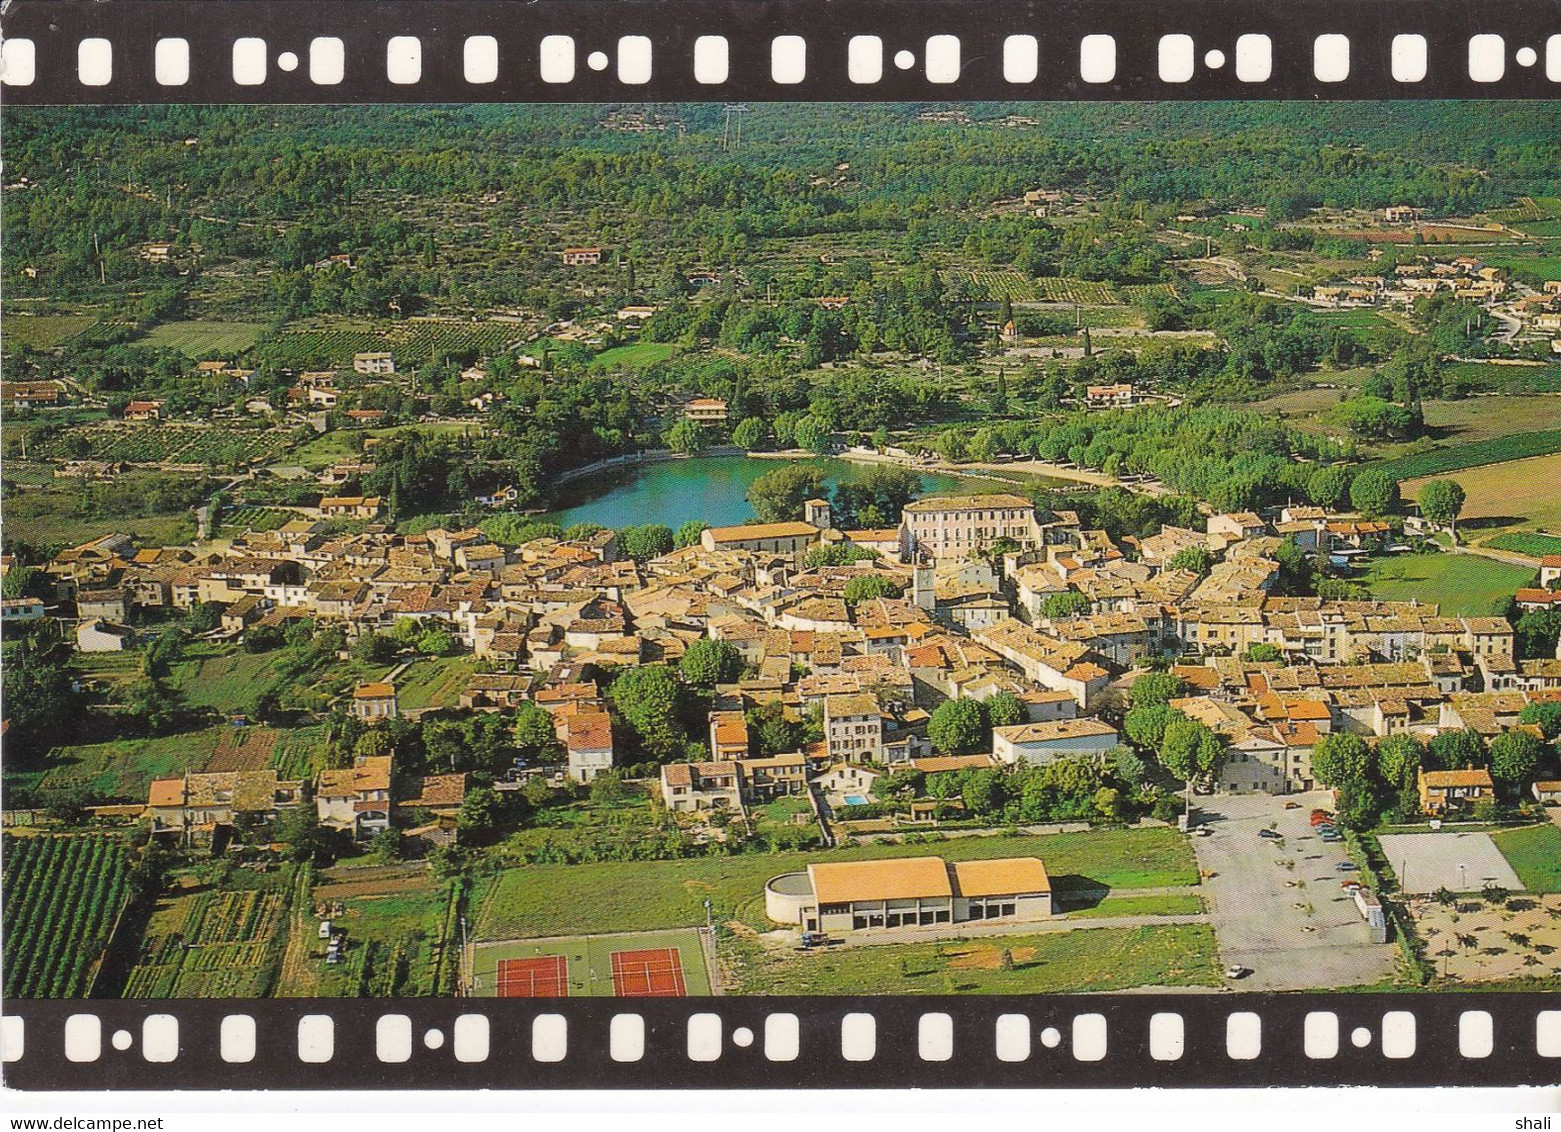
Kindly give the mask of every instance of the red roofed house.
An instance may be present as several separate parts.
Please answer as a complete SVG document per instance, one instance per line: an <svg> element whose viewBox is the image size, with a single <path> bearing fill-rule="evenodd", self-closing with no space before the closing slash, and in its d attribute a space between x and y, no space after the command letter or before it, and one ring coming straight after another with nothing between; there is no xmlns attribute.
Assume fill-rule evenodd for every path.
<svg viewBox="0 0 1561 1132"><path fill-rule="evenodd" d="M1547 555L1541 559L1539 583L1543 587L1548 588L1552 583L1561 581L1561 555Z"/></svg>
<svg viewBox="0 0 1561 1132"><path fill-rule="evenodd" d="M1442 814L1453 808L1472 805L1482 801L1495 801L1494 782L1487 769L1470 767L1462 770L1432 771L1419 770L1417 775L1421 809L1428 814Z"/></svg>
<svg viewBox="0 0 1561 1132"><path fill-rule="evenodd" d="M124 415L126 420L142 421L151 420L160 420L163 402L159 400L149 401L132 401L127 404Z"/></svg>
<svg viewBox="0 0 1561 1132"><path fill-rule="evenodd" d="M347 496L345 497L323 497L320 503L320 513L323 518L334 518L374 519L379 516L381 505L381 496Z"/></svg>
<svg viewBox="0 0 1561 1132"><path fill-rule="evenodd" d="M351 769L327 770L321 772L315 796L316 809L321 824L349 831L357 838L369 837L390 827L392 756L361 757Z"/></svg>
<svg viewBox="0 0 1561 1132"><path fill-rule="evenodd" d="M574 710L565 710L556 717L555 727L559 738L566 748L568 775L575 782L588 783L600 774L612 769L614 757L611 717L604 711L578 708Z"/></svg>
<svg viewBox="0 0 1561 1132"><path fill-rule="evenodd" d="M1551 608L1561 609L1561 590L1553 590L1542 588L1521 588L1516 591L1514 597L1518 607L1526 612Z"/></svg>
<svg viewBox="0 0 1561 1132"><path fill-rule="evenodd" d="M395 719L399 714L395 688L392 683L381 681L360 685L354 690L351 708L351 714L357 718L371 723L386 719Z"/></svg>
<svg viewBox="0 0 1561 1132"><path fill-rule="evenodd" d="M738 765L731 760L697 763L672 763L661 767L661 794L666 807L673 812L689 812L701 810L729 810L742 813Z"/></svg>

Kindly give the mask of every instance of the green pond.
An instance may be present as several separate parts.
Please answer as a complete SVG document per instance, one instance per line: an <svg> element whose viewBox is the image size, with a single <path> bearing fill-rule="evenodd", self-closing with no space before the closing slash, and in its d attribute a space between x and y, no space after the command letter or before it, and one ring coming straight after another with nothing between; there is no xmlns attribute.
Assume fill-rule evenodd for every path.
<svg viewBox="0 0 1561 1132"><path fill-rule="evenodd" d="M831 491L838 482L851 482L864 476L874 465L821 457L794 461L736 456L697 457L618 468L573 480L558 491L560 507L545 517L565 526L582 521L615 528L654 522L674 527L693 519L719 526L737 525L755 519L745 493L756 478L789 462L820 468ZM925 472L921 474L924 494L1013 490L994 480ZM1037 479L1015 475L1015 482Z"/></svg>

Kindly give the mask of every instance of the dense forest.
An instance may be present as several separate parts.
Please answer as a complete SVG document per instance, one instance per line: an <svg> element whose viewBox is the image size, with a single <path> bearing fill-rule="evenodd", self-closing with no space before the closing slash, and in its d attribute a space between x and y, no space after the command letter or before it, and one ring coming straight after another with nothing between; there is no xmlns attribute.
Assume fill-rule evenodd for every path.
<svg viewBox="0 0 1561 1132"><path fill-rule="evenodd" d="M415 227L394 213L345 220L355 197L386 191L427 196L505 194L519 224L535 210L608 205L624 208L613 239L626 249L653 234L667 216L697 234L705 257L739 262L754 237L883 230L926 239L968 205L1016 194L1037 184L1156 205L1196 199L1277 205L1282 213L1312 204L1367 208L1405 202L1447 214L1505 202L1516 193L1561 193L1553 141L1561 132L1561 107L1551 104L1382 103L1295 106L1272 104L968 105L973 124L958 131L916 120L923 106L766 106L748 115L741 150L722 151L719 106L677 106L681 129L642 133L602 131L598 107L245 107L31 108L6 110L7 175L36 182L27 192L8 195L7 259L13 265L51 259L57 283L74 274L84 283L137 269L128 252L101 257L101 249L163 238L198 243L206 257L263 255L285 273L331 252L372 247L384 255L420 245ZM370 274L355 286L389 294L408 281ZM846 164L846 178L815 175ZM1016 112L1036 126L1005 125Z"/></svg>

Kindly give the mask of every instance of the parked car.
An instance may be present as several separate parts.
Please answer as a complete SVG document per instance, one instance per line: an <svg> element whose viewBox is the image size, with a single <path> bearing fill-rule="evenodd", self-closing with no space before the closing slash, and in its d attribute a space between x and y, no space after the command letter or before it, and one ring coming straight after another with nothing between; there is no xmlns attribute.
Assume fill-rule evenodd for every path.
<svg viewBox="0 0 1561 1132"><path fill-rule="evenodd" d="M1310 822L1313 826L1333 821L1333 815L1322 811L1314 811L1310 817Z"/></svg>
<svg viewBox="0 0 1561 1132"><path fill-rule="evenodd" d="M1292 810L1301 808L1299 802L1287 802L1283 804L1283 810Z"/></svg>
<svg viewBox="0 0 1561 1132"><path fill-rule="evenodd" d="M1341 888L1346 891L1350 892L1363 887L1360 881L1352 877L1341 882Z"/></svg>
<svg viewBox="0 0 1561 1132"><path fill-rule="evenodd" d="M1283 835L1274 830L1265 828L1258 831L1258 837L1273 840L1283 840Z"/></svg>
<svg viewBox="0 0 1561 1132"><path fill-rule="evenodd" d="M1224 973L1226 977L1233 980L1242 978L1252 973L1252 969L1241 965L1234 964L1227 967Z"/></svg>
<svg viewBox="0 0 1561 1132"><path fill-rule="evenodd" d="M1329 835L1325 835L1320 838L1322 842L1331 844L1338 843L1342 843L1345 839L1340 835L1334 833Z"/></svg>
<svg viewBox="0 0 1561 1132"><path fill-rule="evenodd" d="M1335 867L1336 871L1347 872L1354 872L1359 871L1359 866L1353 862L1348 861L1338 863Z"/></svg>

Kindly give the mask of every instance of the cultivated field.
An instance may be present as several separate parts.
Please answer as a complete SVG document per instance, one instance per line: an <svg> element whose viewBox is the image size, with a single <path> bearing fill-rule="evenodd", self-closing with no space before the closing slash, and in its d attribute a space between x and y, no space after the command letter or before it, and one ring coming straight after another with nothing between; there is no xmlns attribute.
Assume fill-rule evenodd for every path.
<svg viewBox="0 0 1561 1132"><path fill-rule="evenodd" d="M1025 855L1041 856L1061 899L1069 890L1176 886L1197 884L1197 867L1184 837L1166 828L1136 830L1106 829L1074 834L958 838L933 844L856 846L823 853L777 853L657 861L528 866L501 874L475 917L474 939L487 940L561 935L572 932L604 933L680 927L704 922L707 898L716 921L738 920L765 932L776 927L764 916L763 885L776 874L804 870L809 863L927 855L963 860Z"/></svg>
<svg viewBox="0 0 1561 1132"><path fill-rule="evenodd" d="M345 962L335 967L324 964L326 945L315 930L299 942L307 953L311 986L291 988L291 992L327 997L396 996L425 996L451 992L454 974L456 925L452 912L454 895L450 884L438 882L421 869L418 876L361 882L349 892L343 883L315 888L315 903L330 903L333 928L346 930ZM312 930L318 921L305 916L294 923Z"/></svg>
<svg viewBox="0 0 1561 1132"><path fill-rule="evenodd" d="M267 327L261 323L191 321L180 321L160 324L149 331L142 341L143 345L175 350L192 359L223 357L227 360L250 349Z"/></svg>
<svg viewBox="0 0 1561 1132"><path fill-rule="evenodd" d="M0 871L0 896L5 944L4 993L7 998L63 998L83 996L89 991L96 968L130 892L125 850L119 839L99 836L7 838L2 838L4 867Z"/></svg>
<svg viewBox="0 0 1561 1132"><path fill-rule="evenodd" d="M90 315L31 315L8 310L5 329L5 347L8 354L22 347L38 350L48 350L63 344L96 324L99 319Z"/></svg>
<svg viewBox="0 0 1561 1132"><path fill-rule="evenodd" d="M189 706L211 708L225 715L247 714L252 711L259 697L275 679L273 660L262 653L251 653L225 646L197 643L186 646L185 657L172 667L171 683L182 695Z"/></svg>
<svg viewBox="0 0 1561 1132"><path fill-rule="evenodd" d="M1561 453L1446 473L1464 488L1467 498L1461 517L1462 522L1476 521L1480 528L1502 527L1561 530ZM1406 498L1415 498L1425 479L1414 479L1402 483L1401 489Z"/></svg>
<svg viewBox="0 0 1561 1132"><path fill-rule="evenodd" d="M469 656L460 657L428 658L415 661L396 681L398 703L402 711L416 711L453 708L459 704L459 695L472 675L480 666L480 662Z"/></svg>
<svg viewBox="0 0 1561 1132"><path fill-rule="evenodd" d="M1412 599L1439 605L1443 616L1491 616L1517 589L1532 583L1535 577L1533 570L1473 555L1445 553L1374 559L1368 568L1363 579L1376 600L1407 601Z"/></svg>
<svg viewBox="0 0 1561 1132"><path fill-rule="evenodd" d="M643 367L672 358L680 351L676 344L645 342L611 348L597 355L590 363L592 368L610 369L619 368L631 369Z"/></svg>
<svg viewBox="0 0 1561 1132"><path fill-rule="evenodd" d="M221 528L235 535L248 531L258 532L276 530L292 520L300 517L298 513L284 508L260 507L245 506L223 513L219 521Z"/></svg>
<svg viewBox="0 0 1561 1132"><path fill-rule="evenodd" d="M149 785L153 779L182 775L186 770L201 771L215 752L225 730L218 728L149 738L127 739L57 748L50 756L48 769L37 784L44 788L57 788L79 784L110 798L127 802L145 802ZM14 776L23 782L32 776L24 772Z"/></svg>
<svg viewBox="0 0 1561 1132"><path fill-rule="evenodd" d="M1561 537L1532 533L1507 533L1479 540L1481 545L1499 550L1503 550L1538 558L1550 555L1561 555Z"/></svg>
<svg viewBox="0 0 1561 1132"><path fill-rule="evenodd" d="M509 322L491 321L441 321L417 319L394 322L322 318L287 324L277 336L264 338L256 345L257 358L274 365L298 367L349 367L356 352L392 350L399 370L427 363L435 353L475 358L497 354L525 339L525 327Z"/></svg>
<svg viewBox="0 0 1561 1132"><path fill-rule="evenodd" d="M216 750L204 768L208 772L261 770L270 765L276 747L282 733L273 729L262 727L229 728L219 739Z"/></svg>
<svg viewBox="0 0 1561 1132"><path fill-rule="evenodd" d="M749 943L738 948L728 965L738 973L737 993L822 995L845 994L1021 994L1110 991L1136 987L1216 986L1220 982L1214 933L1207 923L1119 928L1095 928L988 939L846 947L803 954Z"/></svg>
<svg viewBox="0 0 1561 1132"><path fill-rule="evenodd" d="M1051 302L1093 305L1117 305L1122 301L1108 283L1057 277L1033 278L1021 272L1012 270L974 270L955 273L953 277L964 276L992 301L998 301L1005 297L1015 302Z"/></svg>
<svg viewBox="0 0 1561 1132"><path fill-rule="evenodd" d="M66 460L82 455L75 445L84 439L87 458L141 464L204 464L231 467L277 456L292 443L288 433L266 429L240 429L197 424L115 424L69 431L39 446L29 454L41 459Z"/></svg>
<svg viewBox="0 0 1561 1132"><path fill-rule="evenodd" d="M283 891L225 891L203 890L191 895L172 895L159 901L122 994L128 998L264 997L270 989L276 973L279 934L284 925L288 899Z"/></svg>

